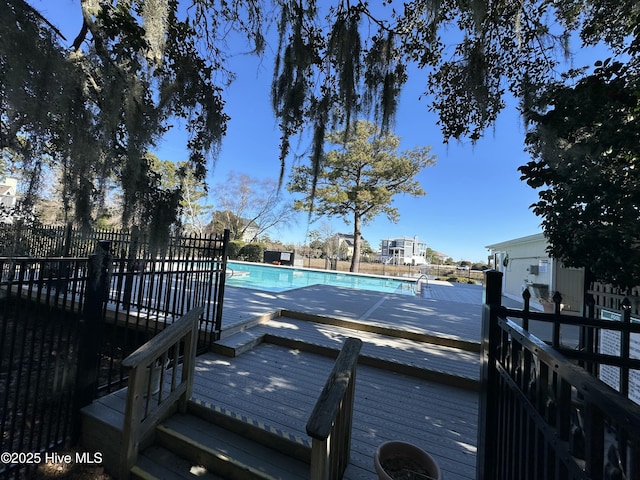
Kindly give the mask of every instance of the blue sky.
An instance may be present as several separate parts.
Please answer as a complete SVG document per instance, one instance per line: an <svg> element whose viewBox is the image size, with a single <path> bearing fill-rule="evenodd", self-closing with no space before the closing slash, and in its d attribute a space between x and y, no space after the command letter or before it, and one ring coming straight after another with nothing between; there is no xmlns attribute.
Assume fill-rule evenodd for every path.
<svg viewBox="0 0 640 480"><path fill-rule="evenodd" d="M394 133L401 138L401 150L429 144L438 158L436 166L425 169L417 178L428 195L418 198L397 196L394 202L400 213L399 222L395 224L382 217L363 227L363 236L375 250L382 239L402 236L417 237L430 247L457 260L485 261L487 257L486 245L540 232L540 221L528 207L538 199L536 192L520 181L517 167L530 160L523 150L524 127L512 101L501 115L493 129L474 145L467 141L444 144L434 114L428 112L426 99L420 100L427 77L419 74L410 77L401 97ZM272 70L270 59L261 60L249 55L238 54L232 58L231 69L237 72L237 79L224 94L228 114L231 118L221 152L209 175L209 184L211 189L226 179L229 172L243 173L260 178L277 178L279 174L278 145L280 134L270 106L270 85ZM58 27L71 43L81 25L79 0L29 0ZM301 213L296 224L268 234L287 243L302 244L309 229L319 228L319 224L307 225L307 214ZM184 137L177 131L170 134L155 152L159 158L176 161L187 159ZM352 228L338 219L327 219L335 232L350 233Z"/></svg>

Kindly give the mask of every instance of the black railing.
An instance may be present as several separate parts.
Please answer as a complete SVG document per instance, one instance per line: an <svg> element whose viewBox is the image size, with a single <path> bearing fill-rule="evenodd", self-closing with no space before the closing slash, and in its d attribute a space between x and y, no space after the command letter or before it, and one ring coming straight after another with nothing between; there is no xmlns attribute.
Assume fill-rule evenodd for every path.
<svg viewBox="0 0 640 480"><path fill-rule="evenodd" d="M556 313L548 314L530 311L526 295L524 310L507 309L501 305L501 272L489 271L485 278L485 302L483 310L482 373L482 392L480 401L477 479L589 479L640 478L640 376L640 359L630 357L630 346L637 346L640 339L640 324L632 323L628 311L621 321L594 319L592 306L587 317L566 316L560 313L561 298L556 294ZM562 342L564 329L578 331L578 342L570 348ZM544 341L530 332L541 324L548 325L549 336ZM612 376L610 369L615 369L618 381L610 382L617 390L600 380ZM602 340L612 334L619 342L613 349Z"/></svg>
<svg viewBox="0 0 640 480"><path fill-rule="evenodd" d="M67 258L35 259L15 258L0 260L0 452L33 453L55 450L68 442L73 433L75 393L77 384L76 371L78 360L79 335L87 277L87 259ZM13 475L18 476L20 468L25 466L25 459L16 458L12 462L0 464L0 478L8 478Z"/></svg>
<svg viewBox="0 0 640 480"><path fill-rule="evenodd" d="M141 254L115 257L110 253L111 271L104 320L106 340L103 344L103 362L100 368L107 380L101 383L101 392L113 391L126 385L127 371L120 367L121 360L195 306L204 305L204 313L199 326L198 345L199 350L206 350L219 336L222 326L222 312L225 282L227 231L225 235L210 238L198 237L176 237L161 254L151 255L142 242L129 251L139 250ZM115 250L106 243L105 248L111 253Z"/></svg>
<svg viewBox="0 0 640 480"><path fill-rule="evenodd" d="M128 371L121 363L128 355L196 305L204 305L204 315L199 323L198 347L204 349L218 337L221 327L228 232L224 235L211 238L193 237L176 237L162 251L151 254L143 239L138 238L137 245L125 245L125 233L115 240L95 242L89 258L61 257L52 258L0 257L0 452L50 452L76 441L79 431L79 409L100 395L127 385ZM24 462L0 464L0 478L19 477L27 472ZM67 229L66 241L74 241L73 230ZM125 257L114 256L114 242Z"/></svg>

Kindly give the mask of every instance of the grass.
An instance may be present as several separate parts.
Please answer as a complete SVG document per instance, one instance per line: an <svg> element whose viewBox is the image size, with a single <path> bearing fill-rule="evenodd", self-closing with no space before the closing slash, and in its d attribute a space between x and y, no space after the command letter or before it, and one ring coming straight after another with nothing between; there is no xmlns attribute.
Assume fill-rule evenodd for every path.
<svg viewBox="0 0 640 480"><path fill-rule="evenodd" d="M359 273L399 277L416 277L425 272L430 276L443 280L461 283L469 283L469 279L473 283L477 283L482 281L484 277L483 272L477 271L463 271L457 270L455 266L444 265L438 266L418 266L386 265L378 263L361 262ZM313 259L304 258L304 267L320 269L328 269L329 267L325 259ZM348 272L350 267L350 261L339 260L337 264L337 270Z"/></svg>

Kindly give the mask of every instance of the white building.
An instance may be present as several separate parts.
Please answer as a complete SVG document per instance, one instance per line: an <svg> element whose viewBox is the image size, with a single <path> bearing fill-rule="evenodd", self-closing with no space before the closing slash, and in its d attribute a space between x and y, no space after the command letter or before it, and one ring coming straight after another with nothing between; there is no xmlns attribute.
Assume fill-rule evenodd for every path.
<svg viewBox="0 0 640 480"><path fill-rule="evenodd" d="M353 255L355 243L353 234L345 234L339 233L335 235L337 250L338 251L333 254L338 256L341 260L345 260L351 258Z"/></svg>
<svg viewBox="0 0 640 480"><path fill-rule="evenodd" d="M384 263L389 263L399 265L422 265L427 263L425 258L427 246L426 242L419 242L417 236L412 238L404 237L382 240L381 244L380 261Z"/></svg>
<svg viewBox="0 0 640 480"><path fill-rule="evenodd" d="M7 177L0 185L0 223L12 223L13 220L11 216L10 216L5 213L15 206L16 202L17 186L17 178Z"/></svg>
<svg viewBox="0 0 640 480"><path fill-rule="evenodd" d="M549 256L547 249L548 243L543 233L539 233L486 246L490 251L492 263L495 269L503 273L503 294L508 297L522 302L522 292L527 288L531 294L530 304L532 308L549 310L554 307L551 298L557 290L562 296L562 307L564 312L582 314L584 291L584 270L565 267L562 262Z"/></svg>

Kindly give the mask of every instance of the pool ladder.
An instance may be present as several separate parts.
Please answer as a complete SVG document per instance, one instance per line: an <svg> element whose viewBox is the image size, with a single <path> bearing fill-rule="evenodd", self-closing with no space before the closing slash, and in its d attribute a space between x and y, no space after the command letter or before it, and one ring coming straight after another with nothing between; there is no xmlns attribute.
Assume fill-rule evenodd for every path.
<svg viewBox="0 0 640 480"><path fill-rule="evenodd" d="M421 274L418 278L416 282L416 290L415 294L417 295L424 296L424 292L429 288L428 280L428 276L424 274ZM424 279L425 286L422 286L422 282Z"/></svg>

